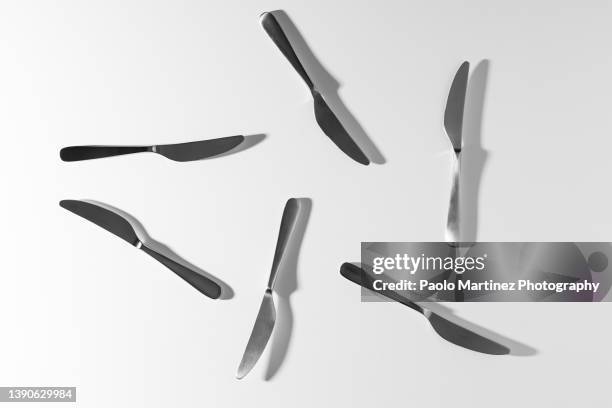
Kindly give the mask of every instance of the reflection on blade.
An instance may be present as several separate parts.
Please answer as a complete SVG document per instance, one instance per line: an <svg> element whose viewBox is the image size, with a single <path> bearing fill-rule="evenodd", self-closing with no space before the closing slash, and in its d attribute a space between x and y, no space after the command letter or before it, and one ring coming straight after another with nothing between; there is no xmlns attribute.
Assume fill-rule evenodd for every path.
<svg viewBox="0 0 612 408"><path fill-rule="evenodd" d="M345 153L350 157L359 163L365 165L369 165L370 161L349 135L336 116L331 110L319 92L313 91L315 116L317 122L325 134Z"/></svg>
<svg viewBox="0 0 612 408"><path fill-rule="evenodd" d="M488 339L462 327L432 312L426 311L423 313L428 319L434 329L441 337L450 342L459 346L475 351L487 354L496 355L504 355L510 353L510 349L505 346Z"/></svg>
<svg viewBox="0 0 612 408"><path fill-rule="evenodd" d="M444 116L444 127L456 153L461 151L462 141L463 114L468 80L469 64L466 60L460 67L456 74L450 89Z"/></svg>
<svg viewBox="0 0 612 408"><path fill-rule="evenodd" d="M77 200L61 200L60 206L82 217L121 238L131 244L136 245L139 241L138 237L131 224L125 218L110 210L88 202Z"/></svg>
<svg viewBox="0 0 612 408"><path fill-rule="evenodd" d="M247 375L257 362L264 350L272 332L275 324L276 314L271 291L267 290L262 301L253 330L249 339L241 362L237 371L236 378L241 379Z"/></svg>
<svg viewBox="0 0 612 408"><path fill-rule="evenodd" d="M200 141L175 144L161 145L155 147L158 153L172 160L181 162L198 160L215 156L225 153L237 146L244 141L244 136L234 136Z"/></svg>

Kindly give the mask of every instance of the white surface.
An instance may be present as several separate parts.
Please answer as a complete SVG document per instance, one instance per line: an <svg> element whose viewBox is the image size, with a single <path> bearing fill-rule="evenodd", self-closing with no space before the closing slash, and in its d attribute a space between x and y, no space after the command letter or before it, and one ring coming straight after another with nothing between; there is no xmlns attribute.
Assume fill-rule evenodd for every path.
<svg viewBox="0 0 612 408"><path fill-rule="evenodd" d="M490 60L481 142L489 154L481 183L479 241L612 241L609 179L612 123L609 119L612 63L609 45L612 11L608 1L429 2L309 1L185 1L5 1L0 6L0 131L3 140L1 216L3 261L0 297L2 320L0 385L77 385L79 406L228 407L265 404L270 407L355 406L389 405L486 407L608 405L607 374L611 361L610 304L449 304L459 315L538 349L536 357L486 357L448 344L436 336L421 316L395 304L360 304L358 289L338 275L341 262L358 259L360 240L411 241L442 240L450 182L449 144L441 128L443 107L452 76L462 60ZM289 196L311 197L314 204L299 259L298 289L293 295L294 327L287 358L272 381L263 381L268 353L244 381L233 379L267 281L283 204ZM341 83L340 96L386 158L387 164L363 167L349 160L325 137L315 123L308 91L258 24L260 11L285 9L323 65ZM227 281L236 293L230 301L209 301L149 257L57 206L62 198L91 198L119 207L138 218L150 234L193 263ZM112 144L169 143L238 134L267 133L267 139L250 150L220 159L180 164L152 154L75 163L60 163L58 149L71 144Z"/></svg>

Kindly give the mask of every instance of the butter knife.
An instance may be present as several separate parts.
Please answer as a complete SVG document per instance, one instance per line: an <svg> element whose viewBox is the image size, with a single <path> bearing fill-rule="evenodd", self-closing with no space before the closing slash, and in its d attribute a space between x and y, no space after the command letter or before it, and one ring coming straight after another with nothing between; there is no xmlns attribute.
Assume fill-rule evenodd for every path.
<svg viewBox="0 0 612 408"><path fill-rule="evenodd" d="M146 246L138 236L134 228L127 219L115 212L89 202L77 200L61 200L60 206L73 213L93 223L117 236L132 245L146 253L164 265L184 280L201 293L213 299L217 299L221 294L221 288L217 283L206 277L169 258Z"/></svg>
<svg viewBox="0 0 612 408"><path fill-rule="evenodd" d="M453 159L452 172L452 185L446 227L446 232L445 237L447 242L452 243L460 242L459 219L459 193L461 156L462 144L462 137L463 117L469 70L469 64L467 61L462 63L455 76L450 89L444 115L444 128L448 137L451 142L455 155Z"/></svg>
<svg viewBox="0 0 612 408"><path fill-rule="evenodd" d="M260 308L257 317L236 375L237 379L241 379L245 377L255 365L263 352L274 328L276 317L276 311L272 294L277 273L286 248L297 221L299 212L299 204L297 199L291 198L286 203L282 217L278 239L268 282Z"/></svg>
<svg viewBox="0 0 612 408"><path fill-rule="evenodd" d="M316 121L325 134L335 143L337 147L354 160L363 165L368 165L370 161L367 157L350 136L337 117L330 108L307 73L277 20L271 12L264 12L260 17L263 28L307 85L311 93L314 100L314 109Z"/></svg>
<svg viewBox="0 0 612 408"><path fill-rule="evenodd" d="M110 146L99 145L71 146L60 149L60 158L64 161L68 162L101 158L135 153L150 152L159 154L169 159L180 162L199 160L219 155L227 152L242 143L245 138L241 135L185 143L143 146Z"/></svg>
<svg viewBox="0 0 612 408"><path fill-rule="evenodd" d="M355 265L348 263L344 263L341 267L340 272L342 276L356 284L373 291L404 305L420 313L427 318L432 327L436 333L446 340L452 343L465 348L471 350L486 354L497 355L502 355L509 354L510 350L508 347L488 339L450 321L391 290L374 290L372 285L373 281L371 277L361 268Z"/></svg>

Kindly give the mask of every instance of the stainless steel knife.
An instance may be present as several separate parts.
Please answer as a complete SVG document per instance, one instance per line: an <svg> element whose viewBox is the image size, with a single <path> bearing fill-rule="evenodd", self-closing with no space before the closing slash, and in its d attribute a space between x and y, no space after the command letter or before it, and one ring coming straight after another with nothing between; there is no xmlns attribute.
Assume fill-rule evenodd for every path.
<svg viewBox="0 0 612 408"><path fill-rule="evenodd" d="M493 355L502 355L509 354L509 348L462 327L440 316L412 301L391 290L373 290L373 278L368 275L366 271L355 265L348 263L344 263L341 267L340 272L342 276L356 284L373 291L404 305L424 315L438 335L452 343L470 350Z"/></svg>
<svg viewBox="0 0 612 408"><path fill-rule="evenodd" d="M469 64L467 61L462 63L455 76L450 89L444 115L444 128L451 142L455 155L453 162L452 173L453 178L447 220L445 237L447 242L454 243L460 242L459 201L460 166L461 162L462 138L463 117L469 70Z"/></svg>
<svg viewBox="0 0 612 408"><path fill-rule="evenodd" d="M244 378L253 368L263 352L274 328L276 317L276 312L272 294L277 273L286 248L297 221L299 212L299 203L297 199L292 198L287 201L284 210L270 276L258 314L244 353L237 371L236 377L240 379Z"/></svg>
<svg viewBox="0 0 612 408"><path fill-rule="evenodd" d="M96 145L82 146L72 146L61 149L60 156L63 161L76 161L85 160L143 152L150 152L159 154L171 160L182 162L198 160L215 156L227 152L237 146L244 141L244 136L239 135L228 137L199 141L183 143L146 146L100 146Z"/></svg>
<svg viewBox="0 0 612 408"><path fill-rule="evenodd" d="M277 20L272 13L266 12L261 15L261 23L264 29L273 41L305 82L309 89L314 100L314 109L316 121L325 134L345 153L360 164L367 165L371 162L350 136L337 117L330 108L307 73Z"/></svg>
<svg viewBox="0 0 612 408"><path fill-rule="evenodd" d="M61 200L60 206L82 217L126 241L130 244L143 251L164 265L175 273L200 292L205 295L213 299L217 299L221 294L221 288L217 283L206 277L145 246L128 220L122 216L110 210L88 202L77 200Z"/></svg>

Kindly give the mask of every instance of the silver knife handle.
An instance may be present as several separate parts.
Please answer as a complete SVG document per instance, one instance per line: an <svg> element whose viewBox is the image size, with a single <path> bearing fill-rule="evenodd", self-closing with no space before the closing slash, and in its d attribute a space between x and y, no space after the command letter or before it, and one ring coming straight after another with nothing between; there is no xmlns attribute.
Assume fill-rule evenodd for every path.
<svg viewBox="0 0 612 408"><path fill-rule="evenodd" d="M68 146L70 147L65 147L60 150L60 158L64 161L68 162L93 159L143 152L155 152L151 146Z"/></svg>
<svg viewBox="0 0 612 408"><path fill-rule="evenodd" d="M460 172L460 152L456 152L455 159L453 160L452 175L452 185L447 218L445 238L447 242L452 243L460 242L459 223L459 194Z"/></svg>
<svg viewBox="0 0 612 408"><path fill-rule="evenodd" d="M221 294L221 287L216 282L169 258L146 246L139 242L136 246L143 251L164 265L184 280L201 293L213 299L217 299Z"/></svg>
<svg viewBox="0 0 612 408"><path fill-rule="evenodd" d="M276 277L277 271L290 238L292 230L293 230L297 220L299 211L299 204L297 199L292 198L287 201L285 206L281 222L279 234L270 275L267 288L272 290Z"/></svg>
<svg viewBox="0 0 612 408"><path fill-rule="evenodd" d="M309 77L286 36L280 25L272 13L266 12L261 15L261 23L264 29L283 54L306 83L310 90L314 91L314 85L312 81Z"/></svg>

